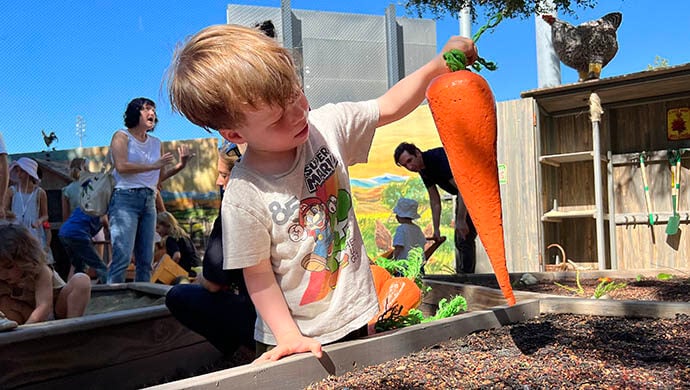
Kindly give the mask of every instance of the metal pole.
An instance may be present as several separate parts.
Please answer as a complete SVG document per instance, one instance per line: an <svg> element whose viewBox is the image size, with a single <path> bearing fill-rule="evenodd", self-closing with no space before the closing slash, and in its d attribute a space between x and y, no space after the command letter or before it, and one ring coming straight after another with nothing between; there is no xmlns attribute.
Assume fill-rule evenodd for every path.
<svg viewBox="0 0 690 390"><path fill-rule="evenodd" d="M293 34L292 17L291 0L281 0L281 9L282 29L282 33L283 47L289 49L293 49Z"/></svg>
<svg viewBox="0 0 690 390"><path fill-rule="evenodd" d="M401 75L399 63L400 61L398 47L398 42L397 25L395 5L390 3L386 9L384 21L385 21L386 41L387 59L388 87L390 88L402 78Z"/></svg>
<svg viewBox="0 0 690 390"><path fill-rule="evenodd" d="M561 73L560 62L553 48L551 36L551 26L546 23L541 17L541 15L535 15L535 32L537 61L538 83L539 88L553 87L561 84ZM557 16L554 5L552 0L541 0L542 7L547 10L552 15Z"/></svg>
<svg viewBox="0 0 690 390"><path fill-rule="evenodd" d="M459 22L460 36L466 37L470 38L472 33L471 30L471 6L469 5L462 8L459 14Z"/></svg>

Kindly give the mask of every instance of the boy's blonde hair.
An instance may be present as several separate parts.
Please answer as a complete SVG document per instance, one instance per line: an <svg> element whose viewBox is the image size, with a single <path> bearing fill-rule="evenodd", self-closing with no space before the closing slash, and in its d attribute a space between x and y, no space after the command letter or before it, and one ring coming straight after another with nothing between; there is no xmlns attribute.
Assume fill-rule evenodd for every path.
<svg viewBox="0 0 690 390"><path fill-rule="evenodd" d="M164 211L157 214L157 223L166 225L169 229L168 235L176 240L182 237L190 238L188 234L179 224L177 220L169 211Z"/></svg>
<svg viewBox="0 0 690 390"><path fill-rule="evenodd" d="M34 281L38 275L42 266L46 264L45 259L45 253L37 238L35 238L27 228L21 225L4 222L0 224L0 251L0 267L8 268L12 265L15 265L23 271L25 277L32 281Z"/></svg>
<svg viewBox="0 0 690 390"><path fill-rule="evenodd" d="M168 73L168 93L172 108L183 115L193 123L206 129L235 129L246 124L246 118L244 114L248 108L257 109L262 104L283 108L296 98L300 89L300 84L292 58L289 51L279 46L277 42L256 29L235 25L225 24L207 27L190 38L183 47L177 50Z"/></svg>

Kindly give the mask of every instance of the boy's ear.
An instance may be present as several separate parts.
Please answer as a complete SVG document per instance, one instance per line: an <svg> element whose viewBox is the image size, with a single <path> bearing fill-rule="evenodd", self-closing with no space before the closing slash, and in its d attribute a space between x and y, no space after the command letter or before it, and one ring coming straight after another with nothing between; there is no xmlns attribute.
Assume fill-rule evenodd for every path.
<svg viewBox="0 0 690 390"><path fill-rule="evenodd" d="M220 133L222 137L229 141L234 143L237 144L245 143L246 142L239 133L233 130L225 129L219 129L219 133Z"/></svg>

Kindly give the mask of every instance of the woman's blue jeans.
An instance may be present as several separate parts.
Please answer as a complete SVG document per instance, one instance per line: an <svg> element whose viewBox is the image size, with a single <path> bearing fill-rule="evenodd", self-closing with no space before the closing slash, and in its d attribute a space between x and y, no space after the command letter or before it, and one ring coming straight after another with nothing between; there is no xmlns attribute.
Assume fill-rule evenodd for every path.
<svg viewBox="0 0 690 390"><path fill-rule="evenodd" d="M136 188L134 189L116 189L113 193L109 207L109 221L113 251L113 256L107 279L108 283L121 283L125 282L126 271L133 253L136 267L135 276L135 282L149 282L151 277L154 245L154 238L156 221L155 192L149 188Z"/></svg>

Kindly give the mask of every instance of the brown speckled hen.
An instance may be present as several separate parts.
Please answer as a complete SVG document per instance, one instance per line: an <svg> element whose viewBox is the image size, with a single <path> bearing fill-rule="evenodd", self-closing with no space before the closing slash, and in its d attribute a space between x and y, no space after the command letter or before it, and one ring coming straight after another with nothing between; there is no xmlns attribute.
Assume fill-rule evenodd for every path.
<svg viewBox="0 0 690 390"><path fill-rule="evenodd" d="M552 27L552 43L555 51L561 62L577 71L579 76L579 81L599 78L602 68L610 62L617 52L618 46L616 32L622 21L622 13L614 12L606 15L599 19L587 22L574 26L551 15L542 15L543 19Z"/></svg>

